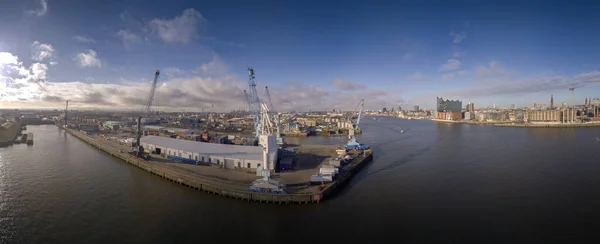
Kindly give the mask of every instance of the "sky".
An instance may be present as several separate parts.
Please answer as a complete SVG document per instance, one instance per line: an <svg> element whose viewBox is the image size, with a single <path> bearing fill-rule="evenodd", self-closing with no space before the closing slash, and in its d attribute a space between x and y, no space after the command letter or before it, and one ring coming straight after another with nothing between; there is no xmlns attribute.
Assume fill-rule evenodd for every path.
<svg viewBox="0 0 600 244"><path fill-rule="evenodd" d="M600 3L559 1L238 1L160 1L124 0L116 1L32 0L0 1L0 108L63 108L67 99L72 108L115 109L137 110L144 108L156 69L161 71L153 109L177 111L227 111L247 108L243 92L248 89L248 66L255 70L259 98L266 102L265 85L269 87L275 111L353 109L364 98L367 109L402 107L434 108L436 96L476 103L475 107L502 106L530 106L534 103L549 103L551 93L556 103L571 103L571 87L575 88L575 103L583 103L586 97L600 97Z"/></svg>

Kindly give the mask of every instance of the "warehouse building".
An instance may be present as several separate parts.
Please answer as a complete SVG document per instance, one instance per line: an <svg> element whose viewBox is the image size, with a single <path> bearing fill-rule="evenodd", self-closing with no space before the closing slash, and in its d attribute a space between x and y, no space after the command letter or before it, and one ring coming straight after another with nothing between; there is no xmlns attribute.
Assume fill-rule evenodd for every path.
<svg viewBox="0 0 600 244"><path fill-rule="evenodd" d="M254 171L262 165L264 160L263 155L263 147L220 144L183 140L157 136L145 136L140 139L141 144L147 152L155 152L169 158L179 161L201 163L208 163L222 166L227 169L241 169L250 171ZM268 158L269 169L274 169L275 162L277 158L277 146L275 136L261 136L261 142L265 144L269 153Z"/></svg>

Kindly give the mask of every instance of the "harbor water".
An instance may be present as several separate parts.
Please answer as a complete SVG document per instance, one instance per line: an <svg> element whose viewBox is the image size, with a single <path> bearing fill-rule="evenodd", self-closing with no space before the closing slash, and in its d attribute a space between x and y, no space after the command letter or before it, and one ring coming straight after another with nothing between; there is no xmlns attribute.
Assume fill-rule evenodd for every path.
<svg viewBox="0 0 600 244"><path fill-rule="evenodd" d="M52 125L28 126L27 132L35 133L35 145L19 144L0 149L0 243L239 243L244 242L279 243L283 242L308 243L329 241L353 243L357 241L372 243L441 241L450 242L515 242L592 240L596 231L595 224L600 212L600 144L596 139L600 134L600 128L519 128L437 123L425 120L403 120L384 116L379 120L363 119L363 135L357 136L358 140L373 147L375 159L362 170L333 198L319 204L303 205L267 205L234 200L200 192L166 181L109 156ZM290 143L327 144L343 144L346 137L309 137L305 138L285 138Z"/></svg>

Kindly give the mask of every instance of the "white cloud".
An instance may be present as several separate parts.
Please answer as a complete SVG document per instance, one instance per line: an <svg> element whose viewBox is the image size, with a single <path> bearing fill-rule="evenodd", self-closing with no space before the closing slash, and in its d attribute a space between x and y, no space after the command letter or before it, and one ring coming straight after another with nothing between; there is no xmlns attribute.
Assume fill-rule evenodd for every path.
<svg viewBox="0 0 600 244"><path fill-rule="evenodd" d="M451 79L455 77L456 75L456 73L447 73L443 75L442 74L442 79L445 80Z"/></svg>
<svg viewBox="0 0 600 244"><path fill-rule="evenodd" d="M19 63L18 61L18 57L8 52L0 52L0 69L2 69L4 65L8 64L11 65L15 65Z"/></svg>
<svg viewBox="0 0 600 244"><path fill-rule="evenodd" d="M85 53L80 53L73 59L78 63L80 67L101 67L102 63L98 57L96 51L90 49Z"/></svg>
<svg viewBox="0 0 600 244"><path fill-rule="evenodd" d="M40 63L33 63L30 69L31 71L31 79L36 82L42 82L46 80L46 78L48 67L46 64Z"/></svg>
<svg viewBox="0 0 600 244"><path fill-rule="evenodd" d="M48 63L52 66L59 64L58 63L58 62L57 62L52 61Z"/></svg>
<svg viewBox="0 0 600 244"><path fill-rule="evenodd" d="M213 55L213 57L211 61L200 66L199 70L196 70L195 73L202 73L206 75L215 76L220 76L225 75L229 73L229 70L226 64L225 65L219 56L220 55Z"/></svg>
<svg viewBox="0 0 600 244"><path fill-rule="evenodd" d="M419 81L424 79L424 78L420 72L416 72L409 76L410 79Z"/></svg>
<svg viewBox="0 0 600 244"><path fill-rule="evenodd" d="M170 77L178 77L185 76L189 74L190 73L186 71L175 67L168 67L170 68L165 68L160 70L161 74L163 74Z"/></svg>
<svg viewBox="0 0 600 244"><path fill-rule="evenodd" d="M364 89L365 87L365 85L358 83L347 81L340 79L336 79L332 81L331 84L335 86L340 90L344 90L349 91L353 90Z"/></svg>
<svg viewBox="0 0 600 244"><path fill-rule="evenodd" d="M464 32L456 32L452 31L450 34L450 35L453 39L453 43L456 44L461 43L465 38L466 40L466 33Z"/></svg>
<svg viewBox="0 0 600 244"><path fill-rule="evenodd" d="M43 61L52 58L55 50L51 44L40 43L39 41L34 41L32 45L32 59L36 61Z"/></svg>
<svg viewBox="0 0 600 244"><path fill-rule="evenodd" d="M32 86L37 86L46 81L48 66L42 63L34 63L28 68L24 66L22 62L20 62L17 56L7 52L0 52L0 81L4 82L0 84L0 93L4 101L11 93L18 95L27 91L28 91L27 87Z"/></svg>
<svg viewBox="0 0 600 244"><path fill-rule="evenodd" d="M461 67L461 63L458 59L452 58L453 59L449 59L446 64L442 65L439 70L442 71L455 70Z"/></svg>
<svg viewBox="0 0 600 244"><path fill-rule="evenodd" d="M510 73L508 70L501 66L498 62L494 61L490 61L490 62L487 67L485 66L479 66L477 69L477 75L480 76L487 76L502 75L506 75Z"/></svg>
<svg viewBox="0 0 600 244"><path fill-rule="evenodd" d="M93 39L88 37L80 36L75 36L74 39L76 39L78 41L85 43L95 43L97 42Z"/></svg>
<svg viewBox="0 0 600 244"><path fill-rule="evenodd" d="M141 38L137 35L129 31L125 30L119 30L117 33L117 34L122 41L125 46L128 47L132 44L135 43L139 43L141 40Z"/></svg>
<svg viewBox="0 0 600 244"><path fill-rule="evenodd" d="M150 87L150 81L131 81L114 84L94 84L95 80L89 77L85 81L63 82L48 82L38 85L31 83L23 83L18 86L10 86L0 82L0 95L7 106L38 107L62 107L65 100L70 100L70 106L81 108L90 108L113 109L119 107L127 107L131 109L142 109ZM178 77L161 76L159 81L161 85L157 94L162 110L179 110L183 109L196 111L213 106L218 111L229 111L233 109L247 109L243 91L249 89L245 77L239 78L235 75L224 71L229 69L217 56L204 66L207 73L194 73L176 68L161 70L163 72L185 72L190 76ZM386 91L366 88L357 90L350 90L328 89L320 86L306 85L300 82L291 82L278 86L269 86L272 99L279 111L300 110L304 111L311 110L339 108L349 110L354 109L360 98L365 98L367 107L379 108L387 104L399 101L396 97L397 91L392 95ZM43 78L48 66L39 65L32 67L32 71L26 70L32 77ZM18 63L18 59L0 53L0 61L7 63ZM259 97L264 98L264 83L260 83L260 70L257 74L259 91ZM220 75L212 75L217 70ZM350 87L355 86L354 82Z"/></svg>
<svg viewBox="0 0 600 244"><path fill-rule="evenodd" d="M34 10L30 10L26 11L26 14L33 15L40 17L45 15L48 11L48 9L47 0L40 0L40 6L36 9Z"/></svg>
<svg viewBox="0 0 600 244"><path fill-rule="evenodd" d="M183 11L182 15L176 17L172 19L154 19L149 22L150 27L162 40L166 42L177 43L187 43L194 39L197 35L197 25L203 23L204 19L201 14L197 11L191 8Z"/></svg>

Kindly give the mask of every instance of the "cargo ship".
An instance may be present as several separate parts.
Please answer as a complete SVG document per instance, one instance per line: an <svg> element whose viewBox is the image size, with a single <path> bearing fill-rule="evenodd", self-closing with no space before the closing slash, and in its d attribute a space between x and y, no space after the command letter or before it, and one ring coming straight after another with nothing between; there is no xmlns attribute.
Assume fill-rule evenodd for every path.
<svg viewBox="0 0 600 244"><path fill-rule="evenodd" d="M27 145L33 145L33 133L29 133L28 132L26 141Z"/></svg>

